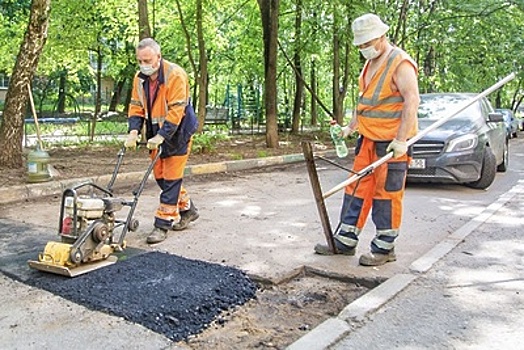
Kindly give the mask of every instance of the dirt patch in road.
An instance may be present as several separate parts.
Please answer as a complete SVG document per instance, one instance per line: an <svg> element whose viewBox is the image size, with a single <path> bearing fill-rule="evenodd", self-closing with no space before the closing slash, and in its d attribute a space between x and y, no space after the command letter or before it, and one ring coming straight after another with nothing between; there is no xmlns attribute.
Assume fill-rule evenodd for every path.
<svg viewBox="0 0 524 350"><path fill-rule="evenodd" d="M226 312L220 316L206 329L202 333L191 337L186 341L177 343L178 346L196 350L213 349L221 350L266 349L284 349L321 323L331 317L335 317L348 304L370 290L360 284L315 276L305 275L282 284L262 287L257 293L257 297L235 310Z"/></svg>

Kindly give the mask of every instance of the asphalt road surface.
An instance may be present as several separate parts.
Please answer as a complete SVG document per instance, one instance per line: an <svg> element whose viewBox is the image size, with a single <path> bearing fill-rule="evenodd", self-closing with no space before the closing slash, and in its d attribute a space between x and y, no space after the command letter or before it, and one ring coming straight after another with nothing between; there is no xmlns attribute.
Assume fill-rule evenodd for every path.
<svg viewBox="0 0 524 350"><path fill-rule="evenodd" d="M186 180L187 187L200 210L201 218L182 233L171 233L165 242L151 247L145 244L145 238L152 226L152 214L157 203L158 191L154 184L148 186L141 197L136 215L141 223L139 232L127 235L128 246L147 251L161 250L178 256L231 266L240 269L250 275L278 282L296 274L297 269L305 267L358 280L381 281L406 270L409 265L452 232L474 217L517 183L524 170L524 139L511 139L509 171L505 173L499 173L493 185L485 192L458 185L409 185L405 196L405 209L401 234L397 241L397 262L374 268L358 266L358 254L368 251L368 245L375 233L370 221L362 234L356 257L324 257L313 254L313 246L324 239L309 180L304 164L267 169L263 171L203 176ZM59 209L59 196L49 199L33 200L0 208L0 219L26 229L17 235L0 239L2 255L9 253L32 254L43 242L56 238ZM15 327L17 338L36 345L39 337L52 335L45 325L50 316L49 308L66 320L69 309L77 307L53 299L42 308L42 299L38 297L26 298L28 293L23 286L2 278L0 288L2 294L9 295L10 313L17 313L20 319L32 319L34 321L17 323ZM78 345L88 341L90 332L99 328L101 323L112 323L111 319L82 311L84 321L78 325L83 330L76 333L74 342ZM324 191L346 179L347 173L328 164L319 163L319 174ZM129 342L138 337L166 345L165 339L142 329L134 331L133 326L119 320L116 323ZM341 191L326 201L333 228L337 222L342 196ZM72 335L66 333L69 326L55 332L62 335L62 340L71 339ZM6 324L3 331L12 333L12 325ZM0 324L7 316L0 310ZM22 273L19 266L11 268L17 273ZM23 307L16 307L17 302L23 303ZM35 245L28 251L32 241Z"/></svg>

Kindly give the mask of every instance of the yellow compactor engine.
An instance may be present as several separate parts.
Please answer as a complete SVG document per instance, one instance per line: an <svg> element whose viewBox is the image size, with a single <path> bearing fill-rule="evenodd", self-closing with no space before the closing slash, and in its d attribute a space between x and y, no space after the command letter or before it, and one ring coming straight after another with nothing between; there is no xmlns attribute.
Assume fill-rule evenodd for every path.
<svg viewBox="0 0 524 350"><path fill-rule="evenodd" d="M65 275L71 277L114 263L118 260L113 253L125 249L125 237L128 231L136 231L140 223L133 217L139 198L152 171L162 152L161 147L146 170L142 179L137 188L133 192L133 198L129 200L114 197L112 190L125 153L125 146L118 153L117 163L106 189L90 181L82 183L67 189L63 192L60 213L58 234L61 242L48 242L43 251L38 257L38 261L30 260L28 263L30 267L43 271ZM116 213L120 211L127 207L127 215L121 219L117 218Z"/></svg>

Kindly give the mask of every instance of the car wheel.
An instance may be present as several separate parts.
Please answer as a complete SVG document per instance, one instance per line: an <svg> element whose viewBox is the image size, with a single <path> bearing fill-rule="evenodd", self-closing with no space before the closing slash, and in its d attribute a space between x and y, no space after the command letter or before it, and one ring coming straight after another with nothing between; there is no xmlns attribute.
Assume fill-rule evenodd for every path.
<svg viewBox="0 0 524 350"><path fill-rule="evenodd" d="M496 159L494 154L490 147L486 147L483 158L483 162L481 170L480 178L476 181L465 184L471 188L478 189L487 189L491 185L495 178L497 165L496 164Z"/></svg>
<svg viewBox="0 0 524 350"><path fill-rule="evenodd" d="M504 146L503 154L503 158L502 163L497 166L497 171L500 172L506 172L508 168L509 162L509 143L507 139Z"/></svg>
<svg viewBox="0 0 524 350"><path fill-rule="evenodd" d="M518 133L515 131L513 134L513 138L517 138L518 137Z"/></svg>

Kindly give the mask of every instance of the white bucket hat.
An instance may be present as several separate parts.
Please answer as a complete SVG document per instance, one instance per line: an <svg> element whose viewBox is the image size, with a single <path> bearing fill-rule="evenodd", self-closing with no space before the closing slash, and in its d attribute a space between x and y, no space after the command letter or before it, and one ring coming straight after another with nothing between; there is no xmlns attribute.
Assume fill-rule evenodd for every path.
<svg viewBox="0 0 524 350"><path fill-rule="evenodd" d="M380 37L386 33L389 29L389 26L383 23L379 17L373 14L369 13L356 18L352 24L352 29L354 34L354 38L353 45L358 46Z"/></svg>

